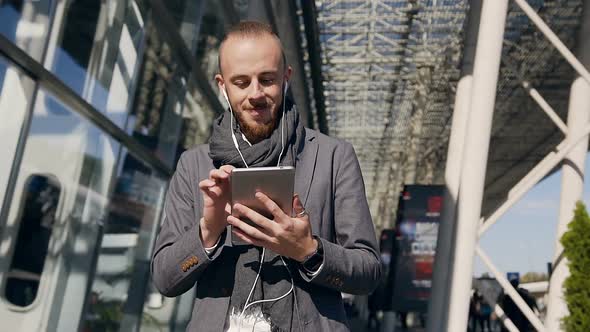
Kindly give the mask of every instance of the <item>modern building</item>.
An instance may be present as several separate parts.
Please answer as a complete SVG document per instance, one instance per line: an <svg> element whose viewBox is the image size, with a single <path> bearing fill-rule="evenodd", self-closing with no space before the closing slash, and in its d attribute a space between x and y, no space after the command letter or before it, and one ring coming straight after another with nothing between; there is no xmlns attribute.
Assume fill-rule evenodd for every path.
<svg viewBox="0 0 590 332"><path fill-rule="evenodd" d="M162 205L169 178L181 153L189 147L206 141L213 118L222 110L213 78L217 64L217 52L224 30L240 16L230 2L206 1L80 1L0 1L0 145L1 152L0 165L0 331L131 331L140 328L144 331L183 330L192 309L190 294L174 299L164 298L150 286L149 262L156 233L162 217Z"/></svg>

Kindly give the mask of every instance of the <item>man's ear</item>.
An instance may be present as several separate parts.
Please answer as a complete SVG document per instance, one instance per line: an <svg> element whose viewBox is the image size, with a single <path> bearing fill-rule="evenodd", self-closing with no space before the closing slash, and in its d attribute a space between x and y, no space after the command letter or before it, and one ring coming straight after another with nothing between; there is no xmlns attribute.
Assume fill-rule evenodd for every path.
<svg viewBox="0 0 590 332"><path fill-rule="evenodd" d="M221 90L225 90L225 83L223 78L221 74L216 74L215 77L215 79L217 83L219 89Z"/></svg>
<svg viewBox="0 0 590 332"><path fill-rule="evenodd" d="M292 73L292 68L289 64L289 66L287 66L287 68L285 72L284 80L289 81L290 78Z"/></svg>

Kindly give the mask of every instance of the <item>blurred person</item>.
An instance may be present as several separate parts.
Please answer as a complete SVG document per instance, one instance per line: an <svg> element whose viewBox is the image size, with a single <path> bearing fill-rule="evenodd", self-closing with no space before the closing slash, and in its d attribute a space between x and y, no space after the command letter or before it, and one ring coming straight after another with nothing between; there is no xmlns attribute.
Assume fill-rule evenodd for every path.
<svg viewBox="0 0 590 332"><path fill-rule="evenodd" d="M228 102L228 109L215 120L209 144L196 147L183 153L171 181L165 204L165 217L157 239L151 265L154 283L160 292L167 296L178 296L188 291L196 284L196 299L187 331L349 331L341 293L368 294L377 286L381 270L375 234L369 210L359 164L351 144L303 127L294 103L285 95L292 68L287 65L280 41L269 26L256 22L241 22L230 30L220 46L219 59L219 74L215 77L220 91ZM274 216L271 220L240 204L230 206L230 174L235 167L296 166L293 214L286 214L262 192L256 196ZM232 245L230 232L249 245ZM243 222L247 217L256 227Z"/></svg>
<svg viewBox="0 0 590 332"><path fill-rule="evenodd" d="M492 308L488 302L484 299L482 297L482 302L480 308L480 318L479 316L480 321L481 331L491 331L492 329L491 324L491 320Z"/></svg>
<svg viewBox="0 0 590 332"><path fill-rule="evenodd" d="M482 332L490 330L490 325L491 307L485 300L483 296L479 291L475 290L473 294L472 298L470 302L470 311L471 331L480 331Z"/></svg>
<svg viewBox="0 0 590 332"><path fill-rule="evenodd" d="M516 305L510 296L509 296L503 292L499 296L497 302L500 306L506 315L518 329L520 332L532 332L536 330L522 312ZM526 289L519 287L519 277L514 277L509 280L511 284L531 309L538 315L539 311L535 300ZM508 330L503 324L500 331L507 332Z"/></svg>

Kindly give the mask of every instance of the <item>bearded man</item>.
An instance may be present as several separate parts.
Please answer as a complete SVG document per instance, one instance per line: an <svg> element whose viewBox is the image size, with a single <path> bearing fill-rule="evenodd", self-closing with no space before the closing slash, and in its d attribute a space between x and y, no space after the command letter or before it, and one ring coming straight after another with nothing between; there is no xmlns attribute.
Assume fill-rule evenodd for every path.
<svg viewBox="0 0 590 332"><path fill-rule="evenodd" d="M381 272L376 240L358 160L351 144L303 127L295 105L286 95L292 68L287 65L280 41L268 25L256 22L242 22L230 30L220 46L217 85L228 102L228 110L215 120L209 144L196 147L183 153L169 187L165 205L165 218L158 236L152 260L153 281L161 293L171 297L181 295L196 286L196 298L188 331L349 331L341 294L368 294L377 286ZM276 203L260 192L256 196L273 215L270 219L240 204L230 207L230 176L233 168L273 166L295 166L295 184L292 215L278 209ZM232 233L247 245L232 245ZM248 218L254 225L244 222Z"/></svg>

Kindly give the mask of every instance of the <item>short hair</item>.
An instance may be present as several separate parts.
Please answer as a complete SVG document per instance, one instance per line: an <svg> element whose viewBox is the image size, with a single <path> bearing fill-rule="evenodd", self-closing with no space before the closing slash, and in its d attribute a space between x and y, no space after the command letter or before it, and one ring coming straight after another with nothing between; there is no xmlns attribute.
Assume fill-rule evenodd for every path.
<svg viewBox="0 0 590 332"><path fill-rule="evenodd" d="M224 44L228 39L232 37L241 38L256 38L264 36L269 36L275 38L278 42L280 46L283 63L285 69L287 64L286 58L281 41L277 34L275 33L270 25L257 21L241 21L230 28L220 44L218 55L218 70L221 75L221 52Z"/></svg>

